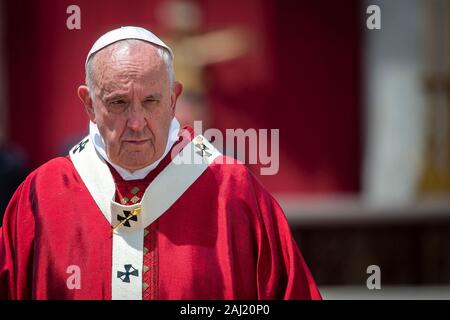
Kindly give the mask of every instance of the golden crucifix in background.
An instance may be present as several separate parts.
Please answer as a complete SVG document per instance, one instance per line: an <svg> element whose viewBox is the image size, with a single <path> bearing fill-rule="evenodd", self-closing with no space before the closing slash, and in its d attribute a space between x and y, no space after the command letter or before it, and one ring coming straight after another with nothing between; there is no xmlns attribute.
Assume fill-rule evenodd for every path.
<svg viewBox="0 0 450 320"><path fill-rule="evenodd" d="M230 28L204 33L199 32L202 22L202 12L198 3L194 0L169 0L161 3L158 13L158 17L166 32L164 39L175 53L174 64L177 80L181 81L184 87L183 92L177 103L177 109L176 116L182 125L192 125L194 120L203 120L203 128L209 128L211 112L207 102L206 93L208 83L205 78L204 70L206 66L239 57L248 51L250 38L242 28Z"/></svg>

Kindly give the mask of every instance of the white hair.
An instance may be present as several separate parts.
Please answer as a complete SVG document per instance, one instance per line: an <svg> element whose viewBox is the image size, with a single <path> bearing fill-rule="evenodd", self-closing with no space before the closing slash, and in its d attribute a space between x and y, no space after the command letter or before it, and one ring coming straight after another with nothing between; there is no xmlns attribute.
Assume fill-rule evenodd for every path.
<svg viewBox="0 0 450 320"><path fill-rule="evenodd" d="M158 55L163 61L166 67L167 71L170 89L172 91L175 78L175 74L173 64L173 58L170 52L165 48L160 46L154 45L156 47ZM97 52L90 56L86 64L85 71L86 76L85 77L86 86L88 87L91 99L94 99L94 92L92 68L92 63L93 59L98 52ZM137 39L126 39L126 40L117 41L121 43L121 44L125 44L130 43L133 41L142 41Z"/></svg>

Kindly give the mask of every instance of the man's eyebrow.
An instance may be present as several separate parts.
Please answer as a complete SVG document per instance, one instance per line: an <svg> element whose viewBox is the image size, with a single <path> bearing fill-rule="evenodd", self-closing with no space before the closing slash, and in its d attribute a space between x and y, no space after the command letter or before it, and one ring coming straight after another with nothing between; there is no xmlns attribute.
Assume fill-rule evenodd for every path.
<svg viewBox="0 0 450 320"><path fill-rule="evenodd" d="M150 94L145 97L144 100L147 99L153 99L160 100L162 98L162 94L158 93L152 93L154 94Z"/></svg>
<svg viewBox="0 0 450 320"><path fill-rule="evenodd" d="M122 99L126 97L126 95L125 94L117 93L106 93L103 97L104 100L109 100Z"/></svg>

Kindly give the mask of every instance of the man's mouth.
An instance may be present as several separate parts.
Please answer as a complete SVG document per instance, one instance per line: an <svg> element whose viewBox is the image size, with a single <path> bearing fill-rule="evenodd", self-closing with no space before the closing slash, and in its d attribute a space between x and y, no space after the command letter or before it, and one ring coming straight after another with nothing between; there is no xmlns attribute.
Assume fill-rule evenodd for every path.
<svg viewBox="0 0 450 320"><path fill-rule="evenodd" d="M124 141L126 142L133 145L140 146L138 145L143 145L149 142L150 139L147 139L143 140L128 140Z"/></svg>

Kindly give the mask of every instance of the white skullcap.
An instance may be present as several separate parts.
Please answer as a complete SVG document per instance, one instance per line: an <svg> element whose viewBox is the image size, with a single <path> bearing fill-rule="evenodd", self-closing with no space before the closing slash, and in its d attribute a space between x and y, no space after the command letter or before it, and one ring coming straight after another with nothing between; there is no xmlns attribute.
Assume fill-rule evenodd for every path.
<svg viewBox="0 0 450 320"><path fill-rule="evenodd" d="M118 41L128 39L137 39L145 41L167 49L173 59L173 53L171 49L159 38L154 34L146 29L140 27L128 26L115 29L104 34L99 38L97 40L92 47L89 52L86 59L86 64L91 56L95 53L109 45Z"/></svg>

